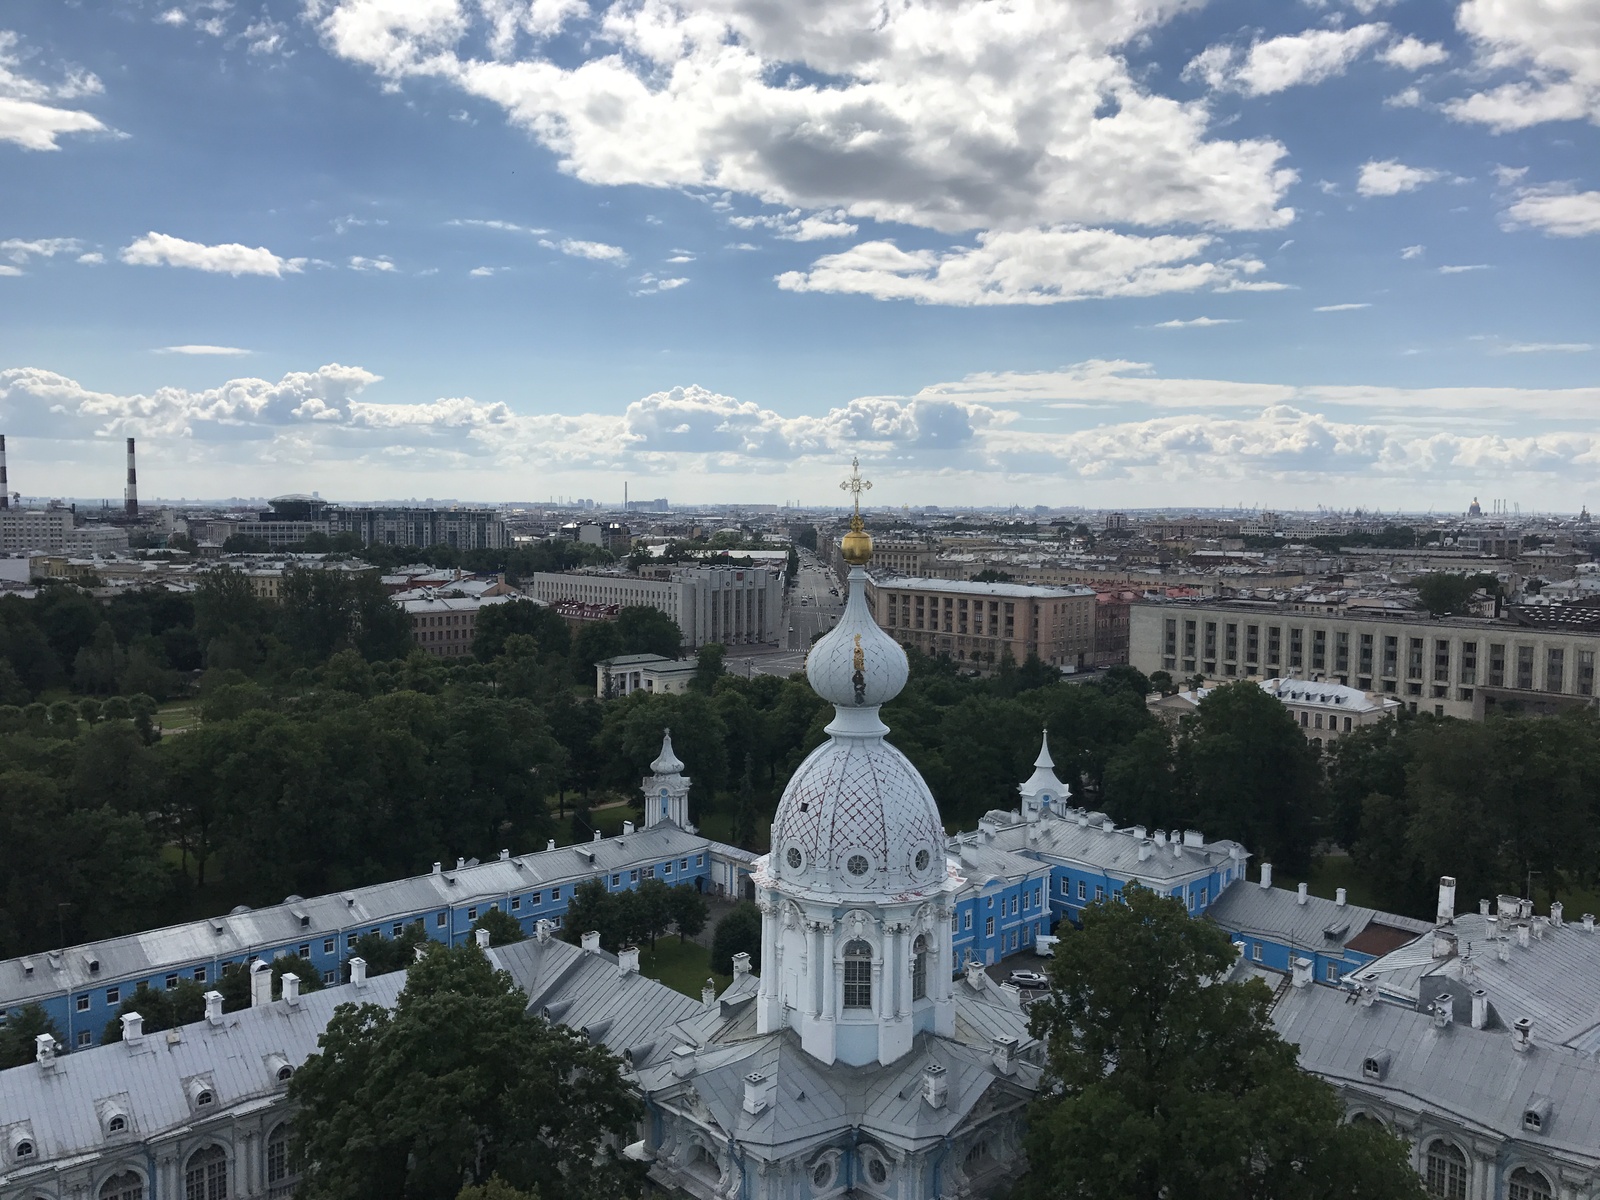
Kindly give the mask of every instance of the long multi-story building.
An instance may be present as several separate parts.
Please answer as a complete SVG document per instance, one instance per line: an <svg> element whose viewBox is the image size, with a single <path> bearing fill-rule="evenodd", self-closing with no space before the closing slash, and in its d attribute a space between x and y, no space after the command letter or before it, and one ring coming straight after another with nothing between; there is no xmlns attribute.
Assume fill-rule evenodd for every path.
<svg viewBox="0 0 1600 1200"><path fill-rule="evenodd" d="M1464 718L1478 718L1511 703L1530 713L1594 703L1600 631L1523 623L1509 618L1432 617L1421 613L1362 613L1306 610L1283 601L1223 600L1202 602L1150 601L1134 604L1130 616L1130 664L1143 672L1214 678L1290 678L1332 682L1397 698L1411 710Z"/></svg>
<svg viewBox="0 0 1600 1200"><path fill-rule="evenodd" d="M0 552L31 550L80 556L125 552L130 545L126 528L95 523L78 525L72 510L63 506L37 510L0 509Z"/></svg>
<svg viewBox="0 0 1600 1200"><path fill-rule="evenodd" d="M1096 598L1093 589L1036 587L1014 584L890 577L872 580L867 587L868 604L879 626L904 645L983 670L992 670L1008 652L1019 665L1032 655L1053 666L1075 671L1093 666Z"/></svg>
<svg viewBox="0 0 1600 1200"><path fill-rule="evenodd" d="M776 642L782 614L782 572L758 568L694 566L673 568L666 579L647 579L628 574L597 572L535 573L526 585L533 598L546 603L574 601L587 605L656 608L678 624L686 648L694 649L707 644L742 645Z"/></svg>
<svg viewBox="0 0 1600 1200"><path fill-rule="evenodd" d="M442 545L464 550L508 548L511 544L510 535L496 510L477 508L340 507L327 510L332 531L358 534L364 546L377 544L424 547Z"/></svg>
<svg viewBox="0 0 1600 1200"><path fill-rule="evenodd" d="M507 602L514 597L507 595L482 597L430 597L398 600L409 621L414 642L427 653L439 657L458 658L472 654L476 622L482 608Z"/></svg>

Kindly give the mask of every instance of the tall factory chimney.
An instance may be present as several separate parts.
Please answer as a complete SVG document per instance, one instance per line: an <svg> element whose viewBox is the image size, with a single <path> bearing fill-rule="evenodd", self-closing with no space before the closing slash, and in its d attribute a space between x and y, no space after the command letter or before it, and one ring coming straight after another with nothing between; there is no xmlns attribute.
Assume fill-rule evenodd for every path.
<svg viewBox="0 0 1600 1200"><path fill-rule="evenodd" d="M127 441L127 473L124 497L125 501L125 515L130 519L137 519L139 515L137 493L135 462L135 440L132 436Z"/></svg>
<svg viewBox="0 0 1600 1200"><path fill-rule="evenodd" d="M7 475L5 449L5 436L0 434L0 510L9 509L10 494Z"/></svg>

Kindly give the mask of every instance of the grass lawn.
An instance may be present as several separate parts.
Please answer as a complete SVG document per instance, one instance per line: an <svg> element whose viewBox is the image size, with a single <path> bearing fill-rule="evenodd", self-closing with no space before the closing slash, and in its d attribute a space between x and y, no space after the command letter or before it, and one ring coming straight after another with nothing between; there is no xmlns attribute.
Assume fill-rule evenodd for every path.
<svg viewBox="0 0 1600 1200"><path fill-rule="evenodd" d="M158 708L155 720L165 734L180 732L193 728L199 721L198 702L192 699L166 703Z"/></svg>
<svg viewBox="0 0 1600 1200"><path fill-rule="evenodd" d="M679 942L675 934L658 938L655 949L645 946L640 948L640 973L687 995L698 998L707 977L714 978L719 993L731 984L732 976L711 974L709 949L692 941Z"/></svg>
<svg viewBox="0 0 1600 1200"><path fill-rule="evenodd" d="M604 806L591 808L592 825L599 829L604 837L615 837L621 833L623 822L630 820L638 827L642 821L642 815L638 806L632 803L620 804L609 803ZM575 830L571 814L572 802L569 798L567 817L556 819L554 835L558 845L569 845L579 841L588 842L593 834L581 826ZM547 803L553 805L553 798L548 798Z"/></svg>

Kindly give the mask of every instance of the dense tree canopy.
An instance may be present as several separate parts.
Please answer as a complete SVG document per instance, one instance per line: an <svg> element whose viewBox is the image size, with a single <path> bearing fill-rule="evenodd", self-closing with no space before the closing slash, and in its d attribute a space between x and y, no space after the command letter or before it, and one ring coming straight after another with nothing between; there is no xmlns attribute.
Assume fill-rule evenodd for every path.
<svg viewBox="0 0 1600 1200"><path fill-rule="evenodd" d="M1018 1192L1038 1200L1117 1198L1151 1200L1421 1200L1423 1191L1401 1141L1372 1123L1347 1124L1332 1088L1297 1068L1295 1048L1279 1039L1270 1022L1270 992L1260 981L1220 982L1236 956L1226 934L1205 921L1193 921L1178 901L1136 887L1120 902L1096 902L1086 910L1082 930L1059 942L1050 970L1053 991L1032 1007L1032 1032L1048 1039L1048 1074L1029 1121L1028 1152L1032 1168Z"/></svg>
<svg viewBox="0 0 1600 1200"><path fill-rule="evenodd" d="M393 1011L376 1004L340 1004L319 1041L320 1053L309 1058L291 1079L296 1154L304 1164L299 1194L307 1200L454 1200L464 1187L485 1185L496 1176L508 1186L594 1200L621 1200L639 1189L633 1167L618 1161L612 1143L627 1140L641 1112L620 1074L618 1060L577 1033L528 1013L526 997L505 972L495 970L472 942L449 949L435 944L411 969Z"/></svg>

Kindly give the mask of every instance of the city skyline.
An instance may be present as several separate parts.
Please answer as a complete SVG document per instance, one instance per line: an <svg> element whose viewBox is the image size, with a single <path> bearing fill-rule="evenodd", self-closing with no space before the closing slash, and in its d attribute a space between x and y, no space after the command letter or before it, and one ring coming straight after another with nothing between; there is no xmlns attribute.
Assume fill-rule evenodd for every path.
<svg viewBox="0 0 1600 1200"><path fill-rule="evenodd" d="M1279 5L1103 0L1090 6L838 3L783 10L746 0L595 7L571 1L165 0L100 11L21 0L1 30L0 410L16 488L28 495L116 495L123 436L137 436L148 497L313 491L352 500L429 494L481 501L543 495L665 495L691 502L825 503L852 452L895 501L1100 507L1463 508L1474 494L1567 513L1596 502L1595 278L1600 277L1600 25L1557 4L1335 0Z"/></svg>

